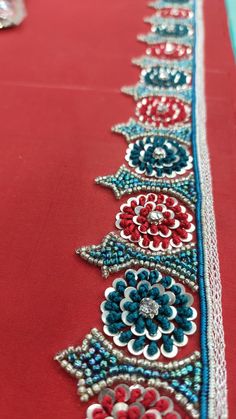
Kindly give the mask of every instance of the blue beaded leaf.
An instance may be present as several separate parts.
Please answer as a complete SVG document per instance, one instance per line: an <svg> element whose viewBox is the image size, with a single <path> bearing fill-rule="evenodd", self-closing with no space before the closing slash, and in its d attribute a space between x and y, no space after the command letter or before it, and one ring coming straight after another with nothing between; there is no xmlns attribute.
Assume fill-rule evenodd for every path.
<svg viewBox="0 0 236 419"><path fill-rule="evenodd" d="M101 268L103 276L107 277L112 273L134 266L142 266L160 270L161 272L174 275L177 275L179 280L189 285L194 290L198 290L197 279L197 251L195 247L188 249L182 249L170 254L168 253L152 253L124 241L116 233L111 232L103 239L102 243L98 245L86 246L80 248L76 250L76 254L93 264L98 266Z"/></svg>
<svg viewBox="0 0 236 419"><path fill-rule="evenodd" d="M169 65L174 68L179 68L187 70L191 70L192 68L192 58L188 59L178 60L168 60L158 59L158 58L145 55L137 58L132 59L132 63L142 68L148 68L153 67L159 65L163 65L163 63L166 65L170 64Z"/></svg>
<svg viewBox="0 0 236 419"><path fill-rule="evenodd" d="M120 375L129 374L131 381L134 376L136 382L138 378L143 378L148 386L148 379L155 379L165 384L186 398L189 408L197 409L198 405L201 379L202 367L200 360L200 354L196 351L190 357L174 363L171 368L162 363L145 361L145 368L140 362L137 366L135 358L127 358L121 351L113 350L113 345L104 338L103 334L98 332L96 329L92 329L91 334L83 342L81 347L71 347L59 353L55 356L55 360L71 375L78 379L78 391L82 401L86 401L90 398L98 391L100 386L110 378L115 383L120 381Z"/></svg>
<svg viewBox="0 0 236 419"><path fill-rule="evenodd" d="M127 142L129 142L138 138L149 135L161 135L172 136L184 143L190 145L191 139L191 126L189 125L182 127L172 129L170 128L157 128L145 125L137 121L132 118L130 118L127 123L121 123L116 125L112 127L112 131L122 135L126 138Z"/></svg>
<svg viewBox="0 0 236 419"><path fill-rule="evenodd" d="M144 97L153 96L164 94L166 95L164 96L174 96L179 98L185 101L191 101L192 97L192 90L191 88L183 89L184 90L168 89L154 88L146 85L142 83L139 83L133 86L125 86L121 89L123 93L133 96L135 100L137 100Z"/></svg>
<svg viewBox="0 0 236 419"><path fill-rule="evenodd" d="M144 42L150 45L154 45L159 42L163 42L167 41L172 42L176 42L176 39L172 37L160 37L160 35L155 33L148 33L146 34L139 34L137 38L139 41ZM178 42L180 42L186 45L193 45L193 38L189 37L182 37L180 41L179 39Z"/></svg>
<svg viewBox="0 0 236 419"><path fill-rule="evenodd" d="M182 200L189 206L193 209L197 199L197 195L196 193L194 180L192 175L182 179L176 180L159 180L143 178L143 177L137 174L132 173L126 166L122 165L116 174L112 175L104 176L96 178L96 183L101 185L112 189L117 199L120 199L123 195L130 194L143 190L145 191L162 192L167 192L172 193L177 196Z"/></svg>

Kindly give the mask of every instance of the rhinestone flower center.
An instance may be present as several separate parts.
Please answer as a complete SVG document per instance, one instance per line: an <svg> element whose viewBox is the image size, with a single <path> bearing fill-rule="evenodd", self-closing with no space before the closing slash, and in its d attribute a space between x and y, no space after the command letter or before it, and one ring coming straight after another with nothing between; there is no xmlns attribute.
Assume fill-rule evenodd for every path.
<svg viewBox="0 0 236 419"><path fill-rule="evenodd" d="M161 102L161 104L160 102L157 106L157 111L160 113L164 113L168 111L168 105L165 104Z"/></svg>
<svg viewBox="0 0 236 419"><path fill-rule="evenodd" d="M173 53L173 52L175 48L175 47L172 43L168 43L168 41L165 46L165 51L167 54L172 53Z"/></svg>
<svg viewBox="0 0 236 419"><path fill-rule="evenodd" d="M154 224L158 224L162 222L164 218L163 213L159 211L152 211L147 215L149 216L147 218L149 222Z"/></svg>
<svg viewBox="0 0 236 419"><path fill-rule="evenodd" d="M166 153L164 149L160 147L156 147L153 152L153 156L155 159L159 159L164 158L166 157Z"/></svg>
<svg viewBox="0 0 236 419"><path fill-rule="evenodd" d="M149 298L143 298L140 303L139 313L144 316L144 317L153 319L154 317L158 315L159 310L159 306L157 302Z"/></svg>

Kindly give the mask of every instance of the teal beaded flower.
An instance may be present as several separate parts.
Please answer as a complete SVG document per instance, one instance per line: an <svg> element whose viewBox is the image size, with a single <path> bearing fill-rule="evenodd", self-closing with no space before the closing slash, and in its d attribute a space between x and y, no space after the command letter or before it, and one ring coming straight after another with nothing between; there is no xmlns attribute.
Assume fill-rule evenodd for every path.
<svg viewBox="0 0 236 419"><path fill-rule="evenodd" d="M167 37L180 38L187 36L192 36L193 34L193 30L191 25L181 24L178 23L174 24L170 24L162 23L157 26L152 26L151 31L159 36L163 37Z"/></svg>
<svg viewBox="0 0 236 419"><path fill-rule="evenodd" d="M160 178L164 177L168 177L172 178L178 174L183 174L188 170L192 168L192 158L186 148L180 144L175 140L166 137L156 136L145 137L140 140L130 144L127 150L125 159L131 167L135 168L135 171L140 174L144 174L147 176Z"/></svg>
<svg viewBox="0 0 236 419"><path fill-rule="evenodd" d="M156 360L161 354L168 358L172 358L176 356L178 352L178 347L185 346L188 341L188 335L194 334L196 330L196 325L193 321L197 316L196 310L192 308L193 298L191 294L186 293L183 285L176 283L174 279L168 276L164 277L156 270L150 270L141 268L137 271L130 269L126 271L125 277L114 280L113 286L106 289L105 294L106 300L101 304L102 318L104 325L104 331L108 336L112 336L115 344L122 347L126 346L131 354L136 355L142 355L149 360Z"/></svg>
<svg viewBox="0 0 236 419"><path fill-rule="evenodd" d="M157 89L182 90L190 87L192 79L190 73L183 70L180 70L173 68L165 66L158 66L148 69L143 69L141 73L141 83L145 84L146 86L150 86Z"/></svg>

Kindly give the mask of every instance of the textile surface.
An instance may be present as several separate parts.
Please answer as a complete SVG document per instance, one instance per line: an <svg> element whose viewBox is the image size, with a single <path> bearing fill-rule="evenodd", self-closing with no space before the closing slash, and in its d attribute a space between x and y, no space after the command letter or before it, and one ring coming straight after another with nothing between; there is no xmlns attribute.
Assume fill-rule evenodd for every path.
<svg viewBox="0 0 236 419"><path fill-rule="evenodd" d="M73 249L83 244L98 243L107 231L111 231L118 204L110 191L94 185L92 180L102 173L113 173L122 163L126 146L124 141L110 132L110 125L127 120L133 111L133 101L119 93L121 85L136 83L139 69L130 66L130 59L143 53L143 46L135 40L137 34L147 29L141 19L147 14L146 1L122 0L116 3L105 0L68 3L43 0L39 2L28 2L29 17L21 27L0 33L0 47L2 54L2 64L0 68L1 117L0 164L0 187L1 201L0 216L1 247L0 251L1 315L0 323L1 337L1 401L0 410L2 419L51 418L59 419L83 417L85 407L79 404L73 381L65 376L52 361L52 356L57 350L82 339L89 329L100 324L100 314L96 308L108 283L101 278L100 272L74 256ZM228 375L230 419L235 412L234 393L236 332L234 296L236 292L235 277L234 238L236 231L234 219L234 197L236 174L235 163L235 134L236 94L235 71L223 2L217 0L213 9L210 0L205 0L205 22L206 42L205 49L206 71L207 131L212 169L223 292L223 307Z"/></svg>

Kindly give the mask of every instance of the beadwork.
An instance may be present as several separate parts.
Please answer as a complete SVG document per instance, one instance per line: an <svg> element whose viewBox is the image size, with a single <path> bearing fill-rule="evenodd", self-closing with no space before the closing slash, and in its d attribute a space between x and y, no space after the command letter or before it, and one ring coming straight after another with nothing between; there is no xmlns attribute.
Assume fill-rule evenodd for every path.
<svg viewBox="0 0 236 419"><path fill-rule="evenodd" d="M176 198L161 194L157 195L152 193L147 195L141 195L137 197L131 198L126 203L121 206L121 212L116 215L116 227L121 230L121 236L125 239L138 244L140 247L149 249L153 251L159 251L174 247L175 248L181 247L184 243L192 241L193 237L192 233L195 229L194 225L192 222L193 218L191 214L187 212L186 207L182 206Z"/></svg>
<svg viewBox="0 0 236 419"><path fill-rule="evenodd" d="M186 88L191 86L191 75L185 71L163 66L159 66L146 70L141 71L141 82L149 86L160 89L170 89L174 90L174 89L178 90Z"/></svg>
<svg viewBox="0 0 236 419"><path fill-rule="evenodd" d="M193 32L193 28L189 25L176 23L172 24L161 23L163 24L161 24L157 26L152 26L151 31L159 36L164 37L170 37L179 38L188 36L192 36Z"/></svg>
<svg viewBox="0 0 236 419"><path fill-rule="evenodd" d="M160 178L165 176L169 177L173 177L177 174L183 174L192 167L192 158L186 149L177 142L167 138L154 136L156 137L145 137L141 140L130 144L126 154L126 159L130 166L135 168L136 172L140 174L144 174L147 176L152 176Z"/></svg>
<svg viewBox="0 0 236 419"><path fill-rule="evenodd" d="M149 56L154 57L165 60L178 60L189 59L192 55L192 47L188 45L173 43L175 42L160 42L155 45L155 47L150 47L146 50L146 54Z"/></svg>
<svg viewBox="0 0 236 419"><path fill-rule="evenodd" d="M102 315L102 319L105 325L104 330L105 334L112 336L115 344L122 347L126 345L131 355L141 355L150 360L157 360L161 354L168 358L174 358L178 351L178 347L185 346L188 341L187 335L195 333L196 327L193 321L196 317L196 310L191 307L193 300L192 296L186 292L183 286L176 283L172 277L164 277L157 271L151 271L142 268L138 271L130 270L126 271L124 278L119 278L113 281L113 286L109 288L105 291L106 300L101 305Z"/></svg>
<svg viewBox="0 0 236 419"><path fill-rule="evenodd" d="M148 97L141 100L137 102L136 111L136 115L140 122L154 126L159 127L167 127L175 125L187 124L190 120L190 114L191 112L189 104L186 103L179 99L175 97L167 96L157 96L155 97Z"/></svg>
<svg viewBox="0 0 236 419"><path fill-rule="evenodd" d="M201 380L202 368L199 351L195 351L191 356L172 363L166 363L144 360L126 356L120 351L114 348L97 329L92 329L90 334L86 336L81 346L75 348L72 346L56 355L55 359L67 372L78 380L78 393L82 402L86 402L92 397L103 389L119 382L128 383L141 384L158 389L163 389L170 394L175 397L178 402L184 406L194 419L199 417L197 409L198 405Z"/></svg>
<svg viewBox="0 0 236 419"><path fill-rule="evenodd" d="M216 249L213 242L215 237L214 220L203 219L206 214L212 216L210 200L203 195L212 193L206 161L207 153L204 143L204 103L202 108L203 89L200 83L200 95L195 85L198 76L195 50L203 47L201 39L195 42L202 16L193 19L199 1L187 0L157 0L148 5L157 11L143 20L151 25L151 32L139 35L138 39L150 45L146 50L146 54L131 61L141 68L139 81L136 85L123 87L121 91L133 96L136 104L135 117L114 126L113 131L124 136L128 144L125 158L130 169L123 164L115 174L97 177L96 183L111 188L118 199L127 194L133 195L121 206L115 224L118 232L109 232L98 245L83 246L77 249L76 254L100 268L104 277L122 271L121 276L108 285L101 307L101 325L108 340L96 329L92 329L80 346L69 348L57 354L55 358L66 371L78 380L78 394L84 403L97 394L97 400L87 408L87 419L123 418L130 419L152 419L157 418L180 419L180 415L174 410L173 399L184 408L188 417L205 419L224 416L227 409L219 410L216 394L225 400L224 378L218 380L222 385L217 389L214 380L221 368L217 363L218 358L223 363L224 356L215 351L217 336L222 343L222 329L212 331L212 326L218 323L217 310L211 305L212 320L207 314L212 291L217 294L218 278ZM197 312L194 306L193 294L201 310L199 343L190 337L195 333ZM187 352L190 348L189 340L198 350L200 342L201 353L196 351L187 358L175 360L184 345ZM201 55L197 52L202 67Z"/></svg>
<svg viewBox="0 0 236 419"><path fill-rule="evenodd" d="M141 123L131 118L130 118L128 122L124 123L118 124L112 127L112 131L122 135L126 138L127 142L137 139L144 136L161 135L165 135L172 138L177 140L182 143L190 145L191 135L191 129L189 125L184 126L180 127L170 128L156 128L152 126L148 126Z"/></svg>
<svg viewBox="0 0 236 419"><path fill-rule="evenodd" d="M183 19L191 18L193 15L192 11L190 9L182 8L165 7L163 8L156 9L156 16L159 17L164 18Z"/></svg>
<svg viewBox="0 0 236 419"><path fill-rule="evenodd" d="M128 386L124 384L120 384L113 389L109 388L106 388L101 391L98 396L98 402L89 406L87 410L87 419L94 419L98 418L102 419L114 417L121 418L126 418L147 419L151 418L155 419L159 419L163 418L168 419L181 419L181 417L178 413L174 411L174 405L171 399L165 396L160 396L160 393L154 388L144 388L143 386L139 385Z"/></svg>
<svg viewBox="0 0 236 419"><path fill-rule="evenodd" d="M198 265L196 248L191 244L186 245L179 250L175 249L171 249L171 254L167 249L166 253L154 252L138 247L132 243L128 243L123 239L112 232L105 237L100 245L96 246L95 245L82 247L76 250L76 253L87 261L100 267L103 275L106 278L112 273L134 266L144 266L150 268L155 268L166 274L172 273L177 274L180 281L185 283L195 291L198 291L197 278L197 269Z"/></svg>
<svg viewBox="0 0 236 419"><path fill-rule="evenodd" d="M96 183L112 189L117 199L120 199L123 195L127 194L131 194L142 190L146 191L161 192L169 192L171 195L181 199L185 203L192 209L194 209L194 205L196 202L196 191L194 187L194 180L192 174L189 175L183 179L157 180L151 179L147 179L137 174L133 173L123 165L118 171L115 175L103 176L96 178Z"/></svg>

